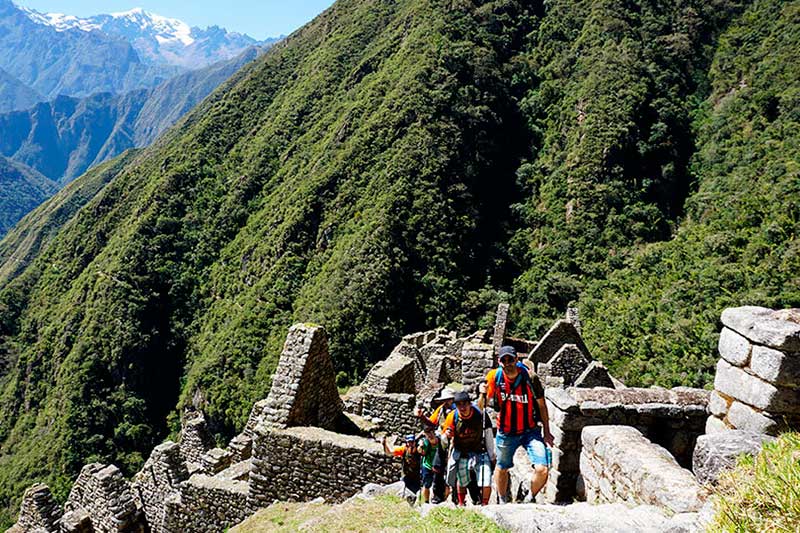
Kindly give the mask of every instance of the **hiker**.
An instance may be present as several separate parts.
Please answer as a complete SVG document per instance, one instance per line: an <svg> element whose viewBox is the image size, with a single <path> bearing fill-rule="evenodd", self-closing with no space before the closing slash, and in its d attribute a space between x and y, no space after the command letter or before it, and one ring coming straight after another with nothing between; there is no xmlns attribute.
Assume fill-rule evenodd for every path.
<svg viewBox="0 0 800 533"><path fill-rule="evenodd" d="M437 446L437 452L433 462L433 490L432 503L437 504L447 500L450 494L450 487L446 484L445 475L448 459L447 452L449 444L443 432L442 427L449 413L454 409L453 401L455 393L453 389L446 387L441 392L438 397L434 398L433 402L439 404L433 412L430 417L426 416L421 408L417 409L416 415L421 418L426 427L438 428L439 443Z"/></svg>
<svg viewBox="0 0 800 533"><path fill-rule="evenodd" d="M417 409L417 416L424 419L423 422L427 421L426 425L430 425L437 426L441 429L447 416L454 408L453 401L455 393L453 389L446 387L441 392L439 396L433 399L433 402L440 403L433 412L430 417L426 417L421 407Z"/></svg>
<svg viewBox="0 0 800 533"><path fill-rule="evenodd" d="M429 503L431 500L431 489L434 483L435 471L435 459L441 445L440 439L433 428L426 428L418 444L418 448L422 457L422 469L421 473L422 487L422 497L423 503Z"/></svg>
<svg viewBox="0 0 800 533"><path fill-rule="evenodd" d="M479 408L472 404L468 393L462 391L455 394L454 402L457 408L449 414L444 424L445 433L451 441L452 452L448 466L447 478L449 486L457 488L458 505L462 506L466 503L467 486L470 481L470 473L473 472L481 491L481 504L487 506L491 492L491 465L495 460L494 443L489 436L491 432L485 432L485 418Z"/></svg>
<svg viewBox="0 0 800 533"><path fill-rule="evenodd" d="M490 400L494 401L498 411L496 445L497 461L495 476L495 484L501 503L507 503L509 499L509 470L513 465L513 457L518 447L524 447L534 470L531 486L531 494L534 498L544 486L547 480L549 464L546 446L553 446L553 437L550 432L548 414L544 396L544 389L538 377L519 361L515 348L511 346L502 346L498 353L499 367L490 371L478 390Z"/></svg>
<svg viewBox="0 0 800 533"><path fill-rule="evenodd" d="M397 457L402 457L403 465L403 481L406 489L411 492L414 497L419 493L421 485L421 458L420 451L416 448L416 435L407 435L404 440L404 445L390 449L387 443L387 438L384 436L382 440L383 449L387 455Z"/></svg>

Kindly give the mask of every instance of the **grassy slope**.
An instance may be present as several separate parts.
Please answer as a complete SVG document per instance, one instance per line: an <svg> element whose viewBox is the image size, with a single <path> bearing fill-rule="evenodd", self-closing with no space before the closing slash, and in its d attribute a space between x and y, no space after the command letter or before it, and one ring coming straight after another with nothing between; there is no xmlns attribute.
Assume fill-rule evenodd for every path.
<svg viewBox="0 0 800 533"><path fill-rule="evenodd" d="M709 528L709 532L784 531L796 531L800 520L800 442L800 434L788 433L779 437L777 442L766 444L760 455L756 458L746 456L741 459L735 469L722 475L715 499L716 516Z"/></svg>
<svg viewBox="0 0 800 533"><path fill-rule="evenodd" d="M22 216L39 205L57 190L57 185L33 169L0 156L0 236L4 235Z"/></svg>
<svg viewBox="0 0 800 533"><path fill-rule="evenodd" d="M311 530L325 533L391 531L412 531L428 533L468 531L487 533L501 533L503 530L490 520L473 511L442 507L435 508L424 518L404 500L394 497L379 497L373 500L354 500L335 506L323 504L277 504L258 512L247 520L231 529L230 533L294 532L300 530Z"/></svg>

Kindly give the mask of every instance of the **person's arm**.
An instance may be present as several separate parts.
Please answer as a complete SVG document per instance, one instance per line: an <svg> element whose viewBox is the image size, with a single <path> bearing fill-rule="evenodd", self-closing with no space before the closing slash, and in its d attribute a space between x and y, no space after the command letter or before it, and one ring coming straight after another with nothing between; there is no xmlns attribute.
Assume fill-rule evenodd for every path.
<svg viewBox="0 0 800 533"><path fill-rule="evenodd" d="M545 443L549 446L554 446L554 438L550 431L549 420L549 416L548 412L545 398L537 398L537 402L542 423L543 427L543 439Z"/></svg>
<svg viewBox="0 0 800 533"><path fill-rule="evenodd" d="M422 421L425 426L434 428L437 427L438 421L437 414L441 411L441 406L435 410L430 417L426 416L423 409L420 407L417 408L415 412L416 417Z"/></svg>
<svg viewBox="0 0 800 533"><path fill-rule="evenodd" d="M393 451L389 449L386 436L385 435L382 439L382 441L383 449L385 454L390 456L394 456Z"/></svg>
<svg viewBox="0 0 800 533"><path fill-rule="evenodd" d="M448 414L443 426L445 434L451 442L454 435L454 425L455 409Z"/></svg>

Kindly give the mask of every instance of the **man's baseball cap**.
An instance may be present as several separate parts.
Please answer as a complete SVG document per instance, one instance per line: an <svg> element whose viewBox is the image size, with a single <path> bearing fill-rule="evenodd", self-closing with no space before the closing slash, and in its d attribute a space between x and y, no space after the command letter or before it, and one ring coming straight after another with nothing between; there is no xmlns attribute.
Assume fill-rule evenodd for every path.
<svg viewBox="0 0 800 533"><path fill-rule="evenodd" d="M498 359L502 359L505 356L509 355L515 358L518 356L516 349L512 346L507 345L500 348L498 352Z"/></svg>
<svg viewBox="0 0 800 533"><path fill-rule="evenodd" d="M455 394L454 401L456 403L467 401L468 402L470 401L470 397L468 393L464 391L460 391Z"/></svg>

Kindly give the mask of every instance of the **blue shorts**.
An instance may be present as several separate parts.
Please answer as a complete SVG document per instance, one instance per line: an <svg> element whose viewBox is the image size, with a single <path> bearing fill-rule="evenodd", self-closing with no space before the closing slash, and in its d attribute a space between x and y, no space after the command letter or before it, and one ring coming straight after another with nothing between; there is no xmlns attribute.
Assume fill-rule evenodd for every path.
<svg viewBox="0 0 800 533"><path fill-rule="evenodd" d="M434 480L434 471L423 466L422 469L422 486L428 489L432 487Z"/></svg>
<svg viewBox="0 0 800 533"><path fill-rule="evenodd" d="M528 457L532 465L538 465L547 466L548 464L545 445L539 428L529 430L524 433L517 435L508 435L498 432L496 436L496 441L497 467L501 469L506 470L513 466L513 460L516 450L521 446L525 448Z"/></svg>

